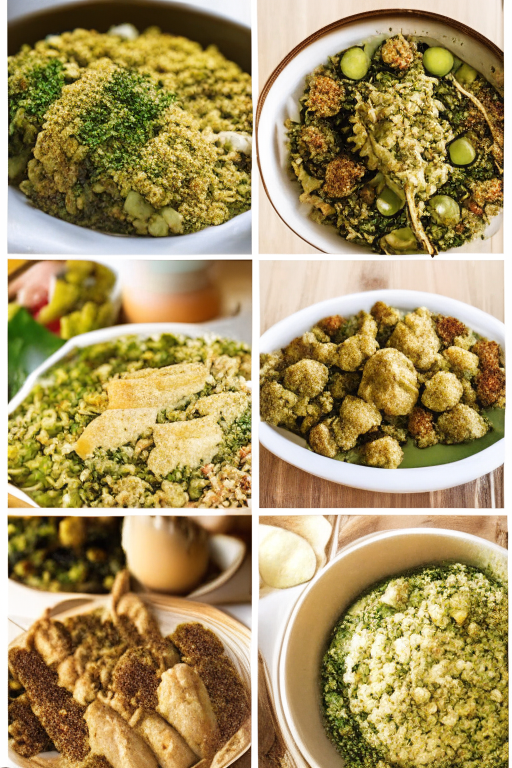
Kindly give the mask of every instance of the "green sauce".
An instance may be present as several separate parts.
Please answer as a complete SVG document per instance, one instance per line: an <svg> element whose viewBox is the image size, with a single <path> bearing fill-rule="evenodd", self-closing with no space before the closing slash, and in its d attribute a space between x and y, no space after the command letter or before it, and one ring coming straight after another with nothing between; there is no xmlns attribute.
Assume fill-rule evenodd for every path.
<svg viewBox="0 0 512 768"><path fill-rule="evenodd" d="M505 409L494 408L482 412L493 425L493 429L481 438L463 444L449 445L440 444L422 449L418 448L412 440L408 440L405 446L402 446L404 453L404 458L399 469L426 467L447 464L464 459L489 447L504 437L505 421Z"/></svg>
<svg viewBox="0 0 512 768"><path fill-rule="evenodd" d="M493 408L483 411L483 415L491 422L493 428L481 438L466 443L451 445L440 444L422 449L418 448L412 439L408 439L406 443L402 445L404 456L403 460L398 469L405 469L435 466L452 463L469 457L489 447L504 437L505 425L505 410L500 408ZM335 459L348 463L366 466L362 460L360 452L358 448L339 454Z"/></svg>

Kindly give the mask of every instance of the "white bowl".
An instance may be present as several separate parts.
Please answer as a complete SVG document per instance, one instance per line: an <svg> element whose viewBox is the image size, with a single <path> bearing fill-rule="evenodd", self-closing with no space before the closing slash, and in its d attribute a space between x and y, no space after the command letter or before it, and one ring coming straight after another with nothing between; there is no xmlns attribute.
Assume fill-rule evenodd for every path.
<svg viewBox="0 0 512 768"><path fill-rule="evenodd" d="M364 490L391 493L415 493L442 490L467 483L492 471L504 463L505 440L501 439L489 447L467 458L447 464L429 467L389 470L344 463L317 454L308 449L304 439L286 430L261 422L260 427L260 441L264 447L286 462L306 472L333 482ZM399 309L410 311L424 305L432 311L458 318L478 334L496 341L504 347L505 343L505 327L502 322L482 311L459 301L432 293L404 290L379 290L348 295L320 302L302 310L281 321L265 332L260 340L260 353L268 353L281 349L298 336L309 330L322 318L334 314L349 316L363 310L369 311L375 302L380 300Z"/></svg>
<svg viewBox="0 0 512 768"><path fill-rule="evenodd" d="M299 202L300 186L288 166L288 142L284 124L288 117L298 121L298 100L304 91L305 77L332 55L351 46L360 44L379 35L389 36L401 32L405 35L414 34L428 42L435 42L445 46L480 72L496 87L502 87L503 54L495 45L477 32L454 20L429 12L394 10L381 10L350 16L321 29L306 39L288 54L270 77L262 91L257 108L257 152L262 181L270 201L279 216L296 235L322 252L333 254L353 254L375 256L369 249L343 239L332 226L313 222L309 217L311 206ZM493 219L486 230L485 237L489 238L502 227L502 213ZM481 250L477 242L449 251L454 253L477 252ZM425 254L414 254L415 259L430 258Z"/></svg>
<svg viewBox="0 0 512 768"><path fill-rule="evenodd" d="M30 393L37 382L51 368L76 349L115 339L122 336L137 335L142 338L167 333L181 334L195 338L201 337L213 334L251 343L251 335L250 324L244 314L234 318L229 318L203 323L192 324L178 323L165 323L129 324L105 328L76 336L71 339L51 356L40 366L29 375L20 391L13 397L8 406L8 414L12 413ZM8 489L9 494L32 507L37 506L33 499L15 486L9 483Z"/></svg>
<svg viewBox="0 0 512 768"><path fill-rule="evenodd" d="M278 664L279 696L287 724L301 753L311 768L340 768L345 763L327 736L322 719L319 676L322 659L329 642L330 634L338 619L350 604L369 586L389 576L431 563L460 562L486 570L491 569L502 581L507 579L507 551L498 545L467 533L437 529L413 529L371 534L349 545L315 577L302 594L291 615L285 631Z"/></svg>
<svg viewBox="0 0 512 768"><path fill-rule="evenodd" d="M8 186L8 252L12 254L64 254L68 255L169 256L251 254L252 213L247 211L218 226L213 226L192 234L159 238L117 235L100 232L60 220L34 207L27 197L16 187ZM222 46L226 55L238 59L236 36L248 39L249 48L250 25L232 18L229 6L221 6L220 12L211 7L205 8L174 0L142 0L138 3L134 0L123 3L118 0L103 0L103 6L119 4L114 23L132 22L133 7L148 2L147 25L158 24L168 31L185 35L194 23L199 28L198 37L204 46L219 40L204 38L204 28L212 27L214 36L220 33ZM40 17L40 39L48 33L60 33L67 28L51 28L54 18L62 19L67 17L54 14L60 8L72 14L72 6L80 6L80 0L55 0L46 4L43 11L39 5L35 8L33 0L10 0L9 20L19 28L26 20L29 29L35 9ZM96 7L93 13L85 12L81 26L91 25L103 32L104 20ZM174 29L169 28L169 15L174 10ZM164 23L159 22L158 8ZM239 20L243 14L235 14Z"/></svg>

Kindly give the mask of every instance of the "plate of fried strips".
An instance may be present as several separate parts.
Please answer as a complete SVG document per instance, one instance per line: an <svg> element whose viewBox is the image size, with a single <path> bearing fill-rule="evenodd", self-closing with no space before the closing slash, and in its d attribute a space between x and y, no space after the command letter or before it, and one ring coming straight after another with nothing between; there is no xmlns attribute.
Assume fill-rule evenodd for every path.
<svg viewBox="0 0 512 768"><path fill-rule="evenodd" d="M110 596L89 601L67 600L48 611L9 646L9 757L13 764L25 768L213 768L227 768L250 747L250 632L241 623L211 606L162 595L145 596L132 593L127 570L118 574Z"/></svg>

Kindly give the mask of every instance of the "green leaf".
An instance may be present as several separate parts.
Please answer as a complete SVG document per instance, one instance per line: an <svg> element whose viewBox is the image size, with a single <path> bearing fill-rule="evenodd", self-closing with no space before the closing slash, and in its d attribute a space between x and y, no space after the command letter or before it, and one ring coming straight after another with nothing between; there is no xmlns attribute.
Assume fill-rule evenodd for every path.
<svg viewBox="0 0 512 768"><path fill-rule="evenodd" d="M33 318L25 308L21 308L8 323L8 393L10 399L20 390L28 375L56 351L64 345L65 341L49 331L37 322Z"/></svg>

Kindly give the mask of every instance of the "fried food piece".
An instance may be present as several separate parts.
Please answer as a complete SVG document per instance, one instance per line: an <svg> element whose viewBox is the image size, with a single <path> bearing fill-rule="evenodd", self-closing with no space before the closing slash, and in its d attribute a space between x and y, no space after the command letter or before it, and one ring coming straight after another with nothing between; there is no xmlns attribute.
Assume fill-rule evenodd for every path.
<svg viewBox="0 0 512 768"><path fill-rule="evenodd" d="M171 637L172 640L182 655L183 660L197 670L207 689L218 724L222 743L227 742L238 730L242 724L250 715L250 701L244 685L232 662L226 654L222 643L214 633L199 623L186 623L178 626Z"/></svg>
<svg viewBox="0 0 512 768"><path fill-rule="evenodd" d="M475 381L477 394L480 401L484 407L488 407L492 405L503 403L505 392L505 372L501 369L485 369L478 374Z"/></svg>
<svg viewBox="0 0 512 768"><path fill-rule="evenodd" d="M422 307L406 315L403 321L398 323L386 345L397 349L410 359L415 367L422 372L430 369L434 363L440 346L440 342L435 330L431 314L428 309Z"/></svg>
<svg viewBox="0 0 512 768"><path fill-rule="evenodd" d="M357 334L350 337L340 344L338 351L338 365L343 371L352 372L356 371L378 350L379 346L375 338L369 335Z"/></svg>
<svg viewBox="0 0 512 768"><path fill-rule="evenodd" d="M364 461L368 466L389 469L396 469L401 464L404 455L399 443L397 440L389 436L385 436L369 443L365 445L362 452Z"/></svg>
<svg viewBox="0 0 512 768"><path fill-rule="evenodd" d="M395 349L379 349L366 364L358 393L366 402L372 404L389 416L407 415L411 412L418 398L419 394L417 374L413 364L403 353Z"/></svg>
<svg viewBox="0 0 512 768"><path fill-rule="evenodd" d="M15 647L9 651L9 664L12 674L25 688L32 710L58 751L71 760L83 760L90 751L88 728L84 718L85 708L78 703L66 689L58 685L56 673L49 668L37 652Z"/></svg>
<svg viewBox="0 0 512 768"><path fill-rule="evenodd" d="M112 593L112 600L114 623L121 635L130 645L135 647L143 645L150 649L158 659L162 671L179 662L179 654L169 641L162 637L158 624L150 610L138 596L125 590L129 589L129 579L123 571L116 578Z"/></svg>
<svg viewBox="0 0 512 768"><path fill-rule="evenodd" d="M437 335L441 340L445 346L451 346L453 343L456 337L465 335L469 329L460 321L455 318L448 316L438 316L435 321Z"/></svg>
<svg viewBox="0 0 512 768"><path fill-rule="evenodd" d="M418 448L425 448L437 444L438 440L437 434L434 426L433 415L428 411L418 406L414 408L409 417L408 424L408 430L415 440Z"/></svg>
<svg viewBox="0 0 512 768"><path fill-rule="evenodd" d="M365 167L352 159L347 154L342 154L328 164L326 168L325 177L325 181L322 189L327 196L334 198L343 198L349 196L355 189L358 182L362 179L366 172Z"/></svg>
<svg viewBox="0 0 512 768"><path fill-rule="evenodd" d="M29 758L50 749L51 742L46 732L33 712L27 694L23 694L10 703L8 708L9 724L8 731L13 740L12 745L13 749L21 756Z"/></svg>
<svg viewBox="0 0 512 768"><path fill-rule="evenodd" d="M341 373L335 372L332 377L332 380L328 388L333 398L338 399L343 399L347 394L351 394L357 391L359 385L361 380L361 375L355 372L349 373Z"/></svg>
<svg viewBox="0 0 512 768"><path fill-rule="evenodd" d="M327 384L329 372L325 365L314 360L304 359L288 367L284 373L283 382L285 387L300 396L314 398L322 392Z"/></svg>
<svg viewBox="0 0 512 768"><path fill-rule="evenodd" d="M155 712L144 712L140 721L135 726L136 730L147 743L157 758L160 768L188 768L197 763L197 757L177 731L162 717Z"/></svg>
<svg viewBox="0 0 512 768"><path fill-rule="evenodd" d="M479 363L479 359L477 355L462 348L457 346L450 346L442 352L443 357L447 360L456 375L471 378L475 376L478 371Z"/></svg>
<svg viewBox="0 0 512 768"><path fill-rule="evenodd" d="M317 75L310 84L310 89L306 105L308 109L315 112L317 117L322 118L333 116L337 114L341 108L342 101L344 97L344 89L342 85L333 79L324 75Z"/></svg>
<svg viewBox="0 0 512 768"><path fill-rule="evenodd" d="M44 616L33 624L30 629L27 636L27 647L32 648L38 652L48 666L56 666L66 659L72 652L72 643L70 634L63 623L54 620L49 617L49 610Z"/></svg>
<svg viewBox="0 0 512 768"><path fill-rule="evenodd" d="M368 432L372 429L379 426L382 421L382 417L377 408L373 405L366 402L358 397L348 395L343 401L340 410L340 419L333 424L333 433L337 446L345 451L349 450L355 446L359 436Z"/></svg>
<svg viewBox="0 0 512 768"><path fill-rule="evenodd" d="M501 350L499 344L494 341L480 340L471 348L471 352L479 357L481 368L495 370L500 367L500 356Z"/></svg>
<svg viewBox="0 0 512 768"><path fill-rule="evenodd" d="M390 38L382 45L381 52L381 57L384 63L394 69L401 71L405 71L410 67L414 60L414 47L404 38L402 34L398 35Z"/></svg>
<svg viewBox="0 0 512 768"><path fill-rule="evenodd" d="M460 400L463 394L463 386L457 377L452 373L440 371L425 383L425 388L420 401L431 410L438 412L446 411L454 407Z"/></svg>
<svg viewBox="0 0 512 768"><path fill-rule="evenodd" d="M266 382L261 389L260 400L261 415L263 420L275 426L282 424L293 425L295 418L294 407L298 400L298 396L285 388L277 382Z"/></svg>
<svg viewBox="0 0 512 768"><path fill-rule="evenodd" d="M95 754L104 756L114 768L158 768L158 763L152 751L140 735L135 732L113 708L97 699L87 707L85 718L89 730L91 747Z"/></svg>
<svg viewBox="0 0 512 768"><path fill-rule="evenodd" d="M186 664L180 663L165 672L162 676L158 691L158 705L157 710L178 732L197 755L202 758L213 757L219 746L220 735L217 722L207 690L198 673Z"/></svg>
<svg viewBox="0 0 512 768"><path fill-rule="evenodd" d="M440 437L440 442L447 444L455 444L477 439L484 436L489 431L489 425L480 415L477 411L466 405L459 403L453 409L441 414L437 422L437 426Z"/></svg>
<svg viewBox="0 0 512 768"><path fill-rule="evenodd" d="M373 316L380 327L383 326L391 327L396 325L400 319L400 312L396 309L389 306L381 301L377 301L370 310L371 315Z"/></svg>
<svg viewBox="0 0 512 768"><path fill-rule="evenodd" d="M320 423L313 427L310 431L308 439L309 444L313 451L319 454L330 458L334 458L338 452L338 447L331 430L328 424L324 423Z"/></svg>
<svg viewBox="0 0 512 768"><path fill-rule="evenodd" d="M116 666L112 678L111 689L117 694L121 695L132 707L136 708L140 706L150 710L155 710L158 703L157 691L159 683L157 672L157 665L153 659L150 652L144 648L130 648L122 656Z"/></svg>
<svg viewBox="0 0 512 768"><path fill-rule="evenodd" d="M317 323L318 327L325 333L330 337L334 337L341 329L345 325L346 321L341 315L335 315L324 318Z"/></svg>
<svg viewBox="0 0 512 768"><path fill-rule="evenodd" d="M288 366L306 358L316 360L324 364L329 365L336 364L337 345L330 342L320 342L312 332L307 332L300 337L295 338L283 351L284 359L284 364Z"/></svg>

